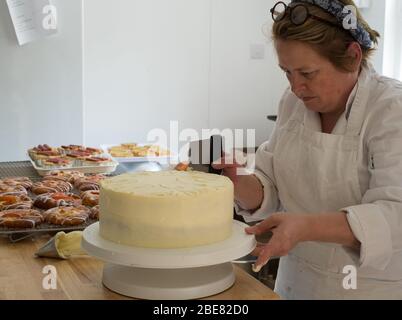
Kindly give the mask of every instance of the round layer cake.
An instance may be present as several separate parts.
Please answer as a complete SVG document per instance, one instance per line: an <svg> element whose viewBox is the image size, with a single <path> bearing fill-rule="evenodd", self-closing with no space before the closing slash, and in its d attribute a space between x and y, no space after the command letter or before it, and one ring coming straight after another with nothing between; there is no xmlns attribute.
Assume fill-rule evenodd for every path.
<svg viewBox="0 0 402 320"><path fill-rule="evenodd" d="M232 182L227 177L200 172L186 171L161 171L159 172L137 172L120 175L101 182L100 199L100 234L103 238L117 243L139 247L158 248L178 248L205 245L215 243L226 239L230 236L232 231L234 191Z"/></svg>

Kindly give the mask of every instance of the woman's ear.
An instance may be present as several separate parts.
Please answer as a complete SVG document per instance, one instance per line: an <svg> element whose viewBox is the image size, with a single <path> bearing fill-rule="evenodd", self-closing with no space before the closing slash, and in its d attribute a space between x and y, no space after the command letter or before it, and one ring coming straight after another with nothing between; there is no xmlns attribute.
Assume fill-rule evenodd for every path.
<svg viewBox="0 0 402 320"><path fill-rule="evenodd" d="M347 54L350 58L350 66L353 71L358 71L360 68L363 56L362 50L360 44L357 42L352 42L349 46L347 50Z"/></svg>

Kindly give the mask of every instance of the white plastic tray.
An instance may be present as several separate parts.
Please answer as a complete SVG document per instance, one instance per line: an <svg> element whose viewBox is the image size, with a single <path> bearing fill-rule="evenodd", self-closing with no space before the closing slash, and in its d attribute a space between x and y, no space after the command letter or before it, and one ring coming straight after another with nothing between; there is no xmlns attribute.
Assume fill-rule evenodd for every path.
<svg viewBox="0 0 402 320"><path fill-rule="evenodd" d="M72 171L78 171L84 173L91 174L89 173L98 174L105 174L114 172L119 164L118 162L114 161L113 160L113 164L109 165L91 166L80 166L66 167L68 168L62 167L46 168L38 167L35 162L31 159L30 160L32 165L37 172L40 176L44 176L48 173L55 170Z"/></svg>
<svg viewBox="0 0 402 320"><path fill-rule="evenodd" d="M120 163L141 162L157 162L162 164L166 164L177 163L177 161L178 157L176 155L162 156L139 157L115 157L110 154L109 149L109 148L117 146L121 146L118 144L112 144L108 145L101 145L101 149L116 161ZM138 146L143 146L148 144L138 144Z"/></svg>

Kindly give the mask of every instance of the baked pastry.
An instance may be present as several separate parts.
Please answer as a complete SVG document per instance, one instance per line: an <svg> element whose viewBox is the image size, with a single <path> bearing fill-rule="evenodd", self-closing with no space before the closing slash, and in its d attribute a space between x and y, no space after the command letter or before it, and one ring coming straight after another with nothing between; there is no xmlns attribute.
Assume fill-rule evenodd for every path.
<svg viewBox="0 0 402 320"><path fill-rule="evenodd" d="M38 153L49 152L63 153L61 152L63 151L58 148L50 147L49 145L45 144L41 145L39 145L28 150L28 153L31 158L31 159L36 160L37 158Z"/></svg>
<svg viewBox="0 0 402 320"><path fill-rule="evenodd" d="M15 209L31 209L32 207L32 200L26 195L0 195L0 211L4 210Z"/></svg>
<svg viewBox="0 0 402 320"><path fill-rule="evenodd" d="M115 162L109 158L104 157L100 157L90 156L92 157L87 157L82 160L82 165L85 166L104 166L111 165Z"/></svg>
<svg viewBox="0 0 402 320"><path fill-rule="evenodd" d="M102 150L97 148L87 147L79 145L71 145L71 144L67 146L61 146L61 148L63 148L67 154L70 154L75 152L79 152L84 153L89 155L87 156L95 156L100 155L104 152Z"/></svg>
<svg viewBox="0 0 402 320"><path fill-rule="evenodd" d="M44 145L39 145L28 150L28 153L31 154L32 152L43 151L50 151L54 148L52 148L48 145L46 144L42 144Z"/></svg>
<svg viewBox="0 0 402 320"><path fill-rule="evenodd" d="M85 148L83 146L79 145L69 144L71 145L62 145L61 148L68 154L73 151L81 151Z"/></svg>
<svg viewBox="0 0 402 320"><path fill-rule="evenodd" d="M90 210L90 212L89 216L92 220L93 219L99 220L99 205L97 205L93 207Z"/></svg>
<svg viewBox="0 0 402 320"><path fill-rule="evenodd" d="M73 187L70 183L65 181L47 180L42 180L44 181L34 183L31 189L32 192L37 195L47 193L52 193L59 192L66 193L70 192L73 188Z"/></svg>
<svg viewBox="0 0 402 320"><path fill-rule="evenodd" d="M83 151L79 151L73 150L75 151L72 151L67 154L67 158L74 161L83 161L85 158L90 156L91 155L90 152Z"/></svg>
<svg viewBox="0 0 402 320"><path fill-rule="evenodd" d="M99 204L102 211L100 218L100 235L107 240L117 243L138 247L161 248L175 248L205 245L223 241L231 235L233 222L234 190L233 184L228 177L195 171L173 171L145 172L137 172L120 175L102 181Z"/></svg>
<svg viewBox="0 0 402 320"><path fill-rule="evenodd" d="M12 209L10 210L5 210L0 212L0 226L11 228L33 228L43 222L44 218L40 212L36 210L28 209Z"/></svg>
<svg viewBox="0 0 402 320"><path fill-rule="evenodd" d="M69 150L67 151L74 150L78 150L83 147L81 145L77 145L71 144L69 145L63 145L60 147L64 149L65 150Z"/></svg>
<svg viewBox="0 0 402 320"><path fill-rule="evenodd" d="M100 188L99 182L104 179L107 178L103 175L96 174L94 175L89 175L82 178L76 180L74 184L75 187L80 191L95 190L99 190Z"/></svg>
<svg viewBox="0 0 402 320"><path fill-rule="evenodd" d="M168 156L170 155L170 151L161 147L157 145L146 145L140 146L134 143L125 143L120 145L108 148L109 153L114 157L157 157Z"/></svg>
<svg viewBox="0 0 402 320"><path fill-rule="evenodd" d="M73 165L74 161L65 157L55 157L53 158L47 158L36 160L36 163L41 167L47 169L66 168L71 168Z"/></svg>
<svg viewBox="0 0 402 320"><path fill-rule="evenodd" d="M86 149L85 150L91 153L91 156L100 156L103 152L103 150L96 148L90 147L86 147Z"/></svg>
<svg viewBox="0 0 402 320"><path fill-rule="evenodd" d="M3 183L0 183L0 195L26 195L28 194L26 189L22 186L20 185L11 185Z"/></svg>
<svg viewBox="0 0 402 320"><path fill-rule="evenodd" d="M50 193L42 194L36 197L34 201L34 206L41 209L48 209L60 206L77 206L81 205L81 199L79 196L72 193L67 193L69 194L56 192L57 193Z"/></svg>
<svg viewBox="0 0 402 320"><path fill-rule="evenodd" d="M1 179L0 180L0 184L4 184L12 186L21 186L28 190L32 187L33 183L28 177L9 177Z"/></svg>
<svg viewBox="0 0 402 320"><path fill-rule="evenodd" d="M41 160L57 158L63 157L64 155L61 151L57 150L54 150L50 151L37 151L34 156L34 160Z"/></svg>
<svg viewBox="0 0 402 320"><path fill-rule="evenodd" d="M57 170L53 170L55 171L51 171L44 176L43 180L59 180L68 182L72 184L74 184L75 180L79 178L85 177L84 173L77 171L69 171Z"/></svg>
<svg viewBox="0 0 402 320"><path fill-rule="evenodd" d="M99 204L99 190L88 190L81 193L82 204L91 207L93 207Z"/></svg>
<svg viewBox="0 0 402 320"><path fill-rule="evenodd" d="M182 162L180 163L175 166L175 170L180 171L187 171L189 168L189 163L184 163Z"/></svg>
<svg viewBox="0 0 402 320"><path fill-rule="evenodd" d="M123 148L125 147L112 147L109 149L109 153L114 157L123 158L128 158L133 157L132 151L129 149Z"/></svg>
<svg viewBox="0 0 402 320"><path fill-rule="evenodd" d="M121 147L128 148L134 148L138 146L138 145L137 143L129 142L127 143L123 143L122 142Z"/></svg>
<svg viewBox="0 0 402 320"><path fill-rule="evenodd" d="M69 207L62 206L60 207L56 207L48 210L44 213L45 221L51 224L67 226L72 226L79 225L84 223L88 220L90 211L87 207L83 206L73 207Z"/></svg>

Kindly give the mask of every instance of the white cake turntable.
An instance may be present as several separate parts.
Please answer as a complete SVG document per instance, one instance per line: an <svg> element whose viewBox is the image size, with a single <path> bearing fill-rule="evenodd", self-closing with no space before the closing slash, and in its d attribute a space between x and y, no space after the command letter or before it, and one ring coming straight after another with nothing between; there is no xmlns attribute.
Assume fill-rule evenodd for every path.
<svg viewBox="0 0 402 320"><path fill-rule="evenodd" d="M113 291L126 296L144 299L176 300L193 299L214 295L226 290L234 284L235 277L231 261L247 255L256 247L255 237L245 233L244 229L248 225L234 220L232 236L226 240L210 245L187 248L173 249L162 249L142 248L120 245L102 238L99 234L99 223L95 223L85 229L83 233L82 248L89 254L105 262L103 273L103 284L108 288Z"/></svg>

